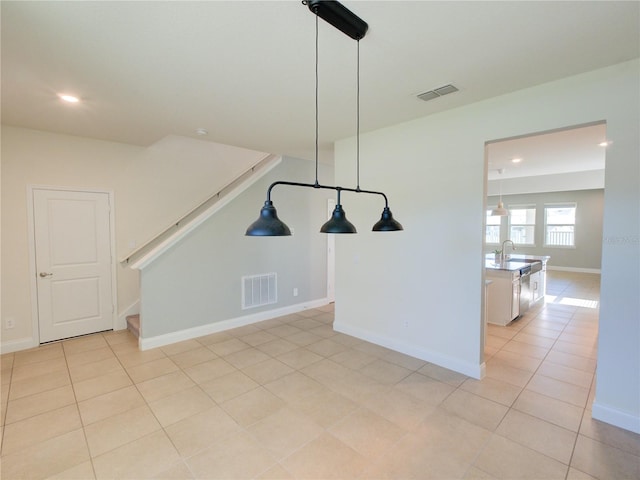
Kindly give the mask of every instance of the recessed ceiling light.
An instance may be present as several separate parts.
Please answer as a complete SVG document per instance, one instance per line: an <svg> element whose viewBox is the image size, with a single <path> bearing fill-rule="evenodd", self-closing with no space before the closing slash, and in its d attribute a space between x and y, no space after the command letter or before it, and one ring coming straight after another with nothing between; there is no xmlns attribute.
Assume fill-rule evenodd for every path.
<svg viewBox="0 0 640 480"><path fill-rule="evenodd" d="M206 129L202 128L199 128L195 130L195 133L200 136L203 136L208 135L208 131Z"/></svg>
<svg viewBox="0 0 640 480"><path fill-rule="evenodd" d="M79 98L72 95L66 94L58 94L58 97L62 100L69 103L77 103L81 100Z"/></svg>
<svg viewBox="0 0 640 480"><path fill-rule="evenodd" d="M608 141L604 141L598 144L598 145L602 147L606 147L610 145L613 142Z"/></svg>
<svg viewBox="0 0 640 480"><path fill-rule="evenodd" d="M520 158L514 158L510 161L513 163L519 163L523 160Z"/></svg>

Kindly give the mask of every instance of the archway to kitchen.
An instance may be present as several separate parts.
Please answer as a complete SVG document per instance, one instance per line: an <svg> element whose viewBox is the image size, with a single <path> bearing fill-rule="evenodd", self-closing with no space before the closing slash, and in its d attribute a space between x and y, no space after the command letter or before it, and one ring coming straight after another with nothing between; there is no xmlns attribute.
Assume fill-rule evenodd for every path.
<svg viewBox="0 0 640 480"><path fill-rule="evenodd" d="M510 239L516 243L516 254L542 257L549 256L546 285L537 275L537 287L546 290L546 297L536 302L533 283L522 293L522 284L505 293L504 301L518 304L510 314L516 317L513 321L504 318L494 325L496 311L494 290L485 306L484 347L483 358L487 366L487 376L524 386L540 368L552 377L562 376L549 365L559 361L564 373L573 372L582 388L588 393L595 367L602 245L602 224L604 197L604 178L606 143L606 124L601 121L515 137L489 141L485 145L487 191L484 251L489 267L497 268L492 251L503 249L503 241ZM490 215L501 200L512 215L505 217ZM529 310L521 313L519 294L529 294ZM511 254L511 243L506 243L506 254ZM488 290L499 286L489 285Z"/></svg>

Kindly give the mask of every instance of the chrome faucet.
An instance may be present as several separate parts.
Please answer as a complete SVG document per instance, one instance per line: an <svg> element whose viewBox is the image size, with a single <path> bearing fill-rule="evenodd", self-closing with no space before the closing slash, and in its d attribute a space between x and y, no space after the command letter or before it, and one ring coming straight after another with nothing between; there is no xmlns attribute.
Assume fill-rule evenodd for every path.
<svg viewBox="0 0 640 480"><path fill-rule="evenodd" d="M514 243L512 240L508 239L509 240L505 240L502 244L502 248L501 252L500 263L504 263L506 257L505 252L506 245L507 243L511 243L512 247L512 250L516 250L516 248Z"/></svg>

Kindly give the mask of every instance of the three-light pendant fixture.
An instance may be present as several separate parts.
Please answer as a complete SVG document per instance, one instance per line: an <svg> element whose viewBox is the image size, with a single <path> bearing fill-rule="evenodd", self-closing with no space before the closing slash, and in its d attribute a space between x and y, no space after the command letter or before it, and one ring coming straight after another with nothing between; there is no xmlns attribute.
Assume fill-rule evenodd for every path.
<svg viewBox="0 0 640 480"><path fill-rule="evenodd" d="M259 218L249 226L246 232L246 236L290 236L291 232L288 226L278 218L277 212L271 199L271 193L274 187L278 185L336 190L337 194L337 203L330 219L321 227L320 232L337 234L348 233L357 233L355 226L347 220L346 215L341 203L341 192L365 193L382 196L385 203L380 220L374 224L372 231L398 231L403 230L402 225L394 219L388 205L387 196L382 192L361 189L359 179L359 89L359 42L365 35L369 25L337 1L325 0L304 0L303 4L308 6L309 10L316 15L316 24L315 93L316 127L315 150L315 182L311 184L286 181L276 181L268 187L266 200L260 212ZM318 17L326 21L356 41L358 46L357 87L357 185L354 189L338 186L323 185L318 182Z"/></svg>

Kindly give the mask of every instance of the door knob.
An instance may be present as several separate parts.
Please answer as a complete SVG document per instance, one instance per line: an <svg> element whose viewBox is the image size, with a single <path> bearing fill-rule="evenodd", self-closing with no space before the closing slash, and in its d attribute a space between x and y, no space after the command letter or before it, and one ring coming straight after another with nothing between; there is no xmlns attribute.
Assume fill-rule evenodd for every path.
<svg viewBox="0 0 640 480"><path fill-rule="evenodd" d="M48 277L53 275L53 273L40 272L39 275L39 276L43 278Z"/></svg>

